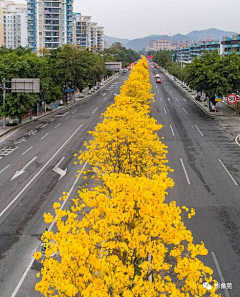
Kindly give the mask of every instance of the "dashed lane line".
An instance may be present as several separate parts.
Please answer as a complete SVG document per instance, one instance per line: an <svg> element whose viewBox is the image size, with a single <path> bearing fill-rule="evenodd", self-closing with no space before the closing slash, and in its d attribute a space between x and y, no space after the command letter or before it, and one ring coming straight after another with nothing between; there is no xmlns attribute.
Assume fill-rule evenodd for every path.
<svg viewBox="0 0 240 297"><path fill-rule="evenodd" d="M191 184L190 181L188 174L183 161L181 157L180 160L183 170L185 174L186 179L189 186Z"/></svg>
<svg viewBox="0 0 240 297"><path fill-rule="evenodd" d="M188 113L185 109L184 107L183 109L186 114L188 114Z"/></svg>
<svg viewBox="0 0 240 297"><path fill-rule="evenodd" d="M68 120L66 119L70 118L70 114L69 116L64 119Z"/></svg>
<svg viewBox="0 0 240 297"><path fill-rule="evenodd" d="M226 283L224 279L223 275L221 271L220 266L216 257L215 253L213 252L211 252L212 257L216 267L218 273L221 281L221 283ZM226 296L226 297L230 297L228 290L225 287L224 292Z"/></svg>
<svg viewBox="0 0 240 297"><path fill-rule="evenodd" d="M204 136L202 132L200 130L196 124L195 126L196 128L202 137Z"/></svg>
<svg viewBox="0 0 240 297"><path fill-rule="evenodd" d="M55 129L61 125L61 123L60 123L54 127Z"/></svg>
<svg viewBox="0 0 240 297"><path fill-rule="evenodd" d="M238 186L238 183L237 182L233 177L224 164L221 160L222 159L218 159L218 160L229 176L235 185Z"/></svg>
<svg viewBox="0 0 240 297"><path fill-rule="evenodd" d="M33 146L31 146L31 147L27 149L23 154L22 152L22 156L26 154L27 152L33 148Z"/></svg>
<svg viewBox="0 0 240 297"><path fill-rule="evenodd" d="M10 165L11 164L8 165L0 171L0 174L7 169Z"/></svg>
<svg viewBox="0 0 240 297"><path fill-rule="evenodd" d="M98 107L91 113L94 114L95 113L98 108Z"/></svg>
<svg viewBox="0 0 240 297"><path fill-rule="evenodd" d="M179 101L177 97L176 96L175 98L178 103Z"/></svg>
<svg viewBox="0 0 240 297"><path fill-rule="evenodd" d="M171 125L170 124L170 128L173 135L175 138L175 134L173 129Z"/></svg>
<svg viewBox="0 0 240 297"><path fill-rule="evenodd" d="M48 133L44 135L41 139L42 140L47 136L50 134Z"/></svg>
<svg viewBox="0 0 240 297"><path fill-rule="evenodd" d="M167 112L164 106L164 111L166 115L167 113Z"/></svg>

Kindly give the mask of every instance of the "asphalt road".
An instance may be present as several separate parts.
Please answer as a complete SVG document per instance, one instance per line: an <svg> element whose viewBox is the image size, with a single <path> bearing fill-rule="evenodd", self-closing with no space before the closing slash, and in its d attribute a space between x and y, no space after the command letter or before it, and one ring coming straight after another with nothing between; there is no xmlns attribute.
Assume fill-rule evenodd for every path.
<svg viewBox="0 0 240 297"><path fill-rule="evenodd" d="M168 201L175 200L179 206L185 205L196 209L196 216L186 221L187 227L191 229L196 243L203 241L210 253L203 261L214 270L214 275L219 283L232 284L232 289L224 289L224 285L218 292L227 297L240 297L240 188L240 147L236 144L233 135L222 128L220 117L216 119L207 115L189 98L163 73L158 69L151 69L151 79L156 102L152 104L152 114L164 127L158 134L166 139L162 140L168 145L169 149L168 157L170 166L176 171L171 175L175 182L175 187L169 191ZM159 73L163 84L156 84L155 79L155 73Z"/></svg>
<svg viewBox="0 0 240 297"><path fill-rule="evenodd" d="M80 102L68 109L33 122L16 131L13 135L0 138L0 297L28 297L41 296L33 290L36 279L36 273L41 269L35 262L29 266L33 254L39 246L41 236L46 227L43 218L44 212L52 212L52 204L60 198L63 192L71 190L71 198L75 197L81 181L76 179L77 170L81 170L80 165L74 165L74 153L83 148L83 142L91 138L87 132L93 129L100 120L100 114L113 102L114 94L119 92L120 87L128 76L125 74L120 76L99 93L95 95L90 99L84 102ZM65 169L67 169L67 173L59 180Z"/></svg>

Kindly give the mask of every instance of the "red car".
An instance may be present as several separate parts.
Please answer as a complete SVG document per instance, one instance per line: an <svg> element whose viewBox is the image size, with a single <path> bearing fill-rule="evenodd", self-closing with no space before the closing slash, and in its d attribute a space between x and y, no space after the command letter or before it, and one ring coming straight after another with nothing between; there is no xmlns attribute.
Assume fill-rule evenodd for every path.
<svg viewBox="0 0 240 297"><path fill-rule="evenodd" d="M157 78L156 81L156 83L161 83L161 79L159 78Z"/></svg>

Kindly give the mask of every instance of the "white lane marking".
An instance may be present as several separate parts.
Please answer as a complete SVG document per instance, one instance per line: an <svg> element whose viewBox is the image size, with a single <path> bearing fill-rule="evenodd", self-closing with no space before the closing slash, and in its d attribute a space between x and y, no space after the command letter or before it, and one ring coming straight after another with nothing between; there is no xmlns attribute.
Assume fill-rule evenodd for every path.
<svg viewBox="0 0 240 297"><path fill-rule="evenodd" d="M183 170L185 174L188 185L192 184L190 182L190 180L187 172L183 161L181 157L180 160Z"/></svg>
<svg viewBox="0 0 240 297"><path fill-rule="evenodd" d="M214 252L211 252L212 257L216 267L218 273L221 281L221 283L226 283L224 279L223 275L221 271L220 266L217 260L216 256ZM226 297L230 297L228 290L225 288L224 290Z"/></svg>
<svg viewBox="0 0 240 297"><path fill-rule="evenodd" d="M66 116L69 112L65 112L64 114L57 115L54 117L62 117Z"/></svg>
<svg viewBox="0 0 240 297"><path fill-rule="evenodd" d="M202 137L203 137L203 134L200 130L196 124L195 126L196 128Z"/></svg>
<svg viewBox="0 0 240 297"><path fill-rule="evenodd" d="M184 98L183 99L186 103L186 99Z"/></svg>
<svg viewBox="0 0 240 297"><path fill-rule="evenodd" d="M23 127L20 127L13 132L1 140L0 139L0 143L6 139L11 136L15 133L20 129Z"/></svg>
<svg viewBox="0 0 240 297"><path fill-rule="evenodd" d="M11 164L8 165L0 171L0 174L7 169L10 165Z"/></svg>
<svg viewBox="0 0 240 297"><path fill-rule="evenodd" d="M21 170L15 172L15 173L11 179L12 180L13 180L24 173L25 173L25 169L33 163L37 158L38 157L35 157L27 163Z"/></svg>
<svg viewBox="0 0 240 297"><path fill-rule="evenodd" d="M235 185L238 186L238 184L231 174L221 160L222 159L218 159L218 160L229 176L232 180Z"/></svg>
<svg viewBox="0 0 240 297"><path fill-rule="evenodd" d="M59 167L61 163L62 163L65 158L66 157L62 157L59 161L55 166L53 169L53 171L60 175L59 180L67 174L67 168L64 169L64 170L60 168Z"/></svg>
<svg viewBox="0 0 240 297"><path fill-rule="evenodd" d="M98 107L91 113L94 114L95 113L98 108Z"/></svg>
<svg viewBox="0 0 240 297"><path fill-rule="evenodd" d="M163 101L161 97L160 96L160 100Z"/></svg>
<svg viewBox="0 0 240 297"><path fill-rule="evenodd" d="M11 296L12 297L16 297L16 296L24 281L33 264L35 260L35 259L33 256L32 258L26 269L23 274L14 291ZM68 197L65 199L60 208L62 210L67 202L71 194L79 179L82 174L82 173L86 166L87 162L86 161L84 165L81 170L81 171L75 180L71 188L68 193ZM56 221L57 217L56 215L53 221L49 227L48 230L51 231Z"/></svg>
<svg viewBox="0 0 240 297"><path fill-rule="evenodd" d="M45 137L49 135L49 133L45 134L41 139L41 140L45 138Z"/></svg>
<svg viewBox="0 0 240 297"><path fill-rule="evenodd" d="M18 194L10 203L0 214L0 219L3 215L21 195L28 187L39 175L48 165L62 149L74 136L81 128L83 125L82 123L75 131L64 143L55 153L47 162L37 173L25 186Z"/></svg>
<svg viewBox="0 0 240 297"><path fill-rule="evenodd" d="M164 106L164 111L166 115L167 113L167 112Z"/></svg>
<svg viewBox="0 0 240 297"><path fill-rule="evenodd" d="M76 110L71 113L74 114L77 112L77 108Z"/></svg>
<svg viewBox="0 0 240 297"><path fill-rule="evenodd" d="M108 98L107 97L102 100L104 101Z"/></svg>
<svg viewBox="0 0 240 297"><path fill-rule="evenodd" d="M175 98L178 103L179 101L177 97L176 96Z"/></svg>
<svg viewBox="0 0 240 297"><path fill-rule="evenodd" d="M15 147L5 147L0 150L0 156L7 156L17 149L19 147L17 146L18 147L13 148Z"/></svg>
<svg viewBox="0 0 240 297"><path fill-rule="evenodd" d="M237 137L236 135L235 141L238 146L240 146L239 141L238 143L238 138L240 141L240 135L238 135Z"/></svg>
<svg viewBox="0 0 240 297"><path fill-rule="evenodd" d="M174 93L170 90L170 91L172 94Z"/></svg>
<svg viewBox="0 0 240 297"><path fill-rule="evenodd" d="M61 125L61 123L58 124L58 125L54 127L55 129Z"/></svg>
<svg viewBox="0 0 240 297"><path fill-rule="evenodd" d="M185 109L184 107L183 109L186 114L188 114L186 110Z"/></svg>
<svg viewBox="0 0 240 297"><path fill-rule="evenodd" d="M174 137L175 137L175 134L173 129L171 125L170 124L170 128Z"/></svg>
<svg viewBox="0 0 240 297"><path fill-rule="evenodd" d="M31 146L31 147L27 149L23 154L22 152L22 156L26 154L29 150L31 150L33 146Z"/></svg>
<svg viewBox="0 0 240 297"><path fill-rule="evenodd" d="M69 117L70 119L70 114L69 116L65 118L66 121Z"/></svg>
<svg viewBox="0 0 240 297"><path fill-rule="evenodd" d="M167 98L169 102L170 102L170 98Z"/></svg>
<svg viewBox="0 0 240 297"><path fill-rule="evenodd" d="M159 91L158 89L158 93L161 93Z"/></svg>

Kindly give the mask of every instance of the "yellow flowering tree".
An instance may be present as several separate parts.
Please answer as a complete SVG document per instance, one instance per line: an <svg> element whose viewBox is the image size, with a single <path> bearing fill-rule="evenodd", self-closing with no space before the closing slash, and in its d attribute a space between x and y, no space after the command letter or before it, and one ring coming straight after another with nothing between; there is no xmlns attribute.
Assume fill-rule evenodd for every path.
<svg viewBox="0 0 240 297"><path fill-rule="evenodd" d="M36 285L36 290L48 297L62 296L67 297L141 297L148 296L175 297L216 296L211 269L207 267L198 259L199 255L206 255L207 251L203 243L194 244L192 235L183 222L183 217L190 218L195 214L194 208L190 210L186 207L179 208L175 202L165 203L165 197L168 189L174 186L172 179L168 177L168 172L172 170L167 166L167 148L159 139L158 132L162 127L150 115L150 104L153 100L147 62L144 57L134 68L128 79L122 87L120 95L116 96L115 101L103 115L103 122L97 125L94 132L90 132L94 138L86 145L86 150L79 155L80 163L87 161L90 166L90 172L98 175L100 185L92 189L82 188L77 198L73 199L70 209L60 210L60 203L54 202L57 232L47 231L42 236L48 243L44 258L39 252L35 254L36 261L41 259L43 266L39 275L41 279ZM44 214L45 222L51 223L54 215ZM204 288L203 282L209 282L209 288ZM62 199L69 197L67 192Z"/></svg>

